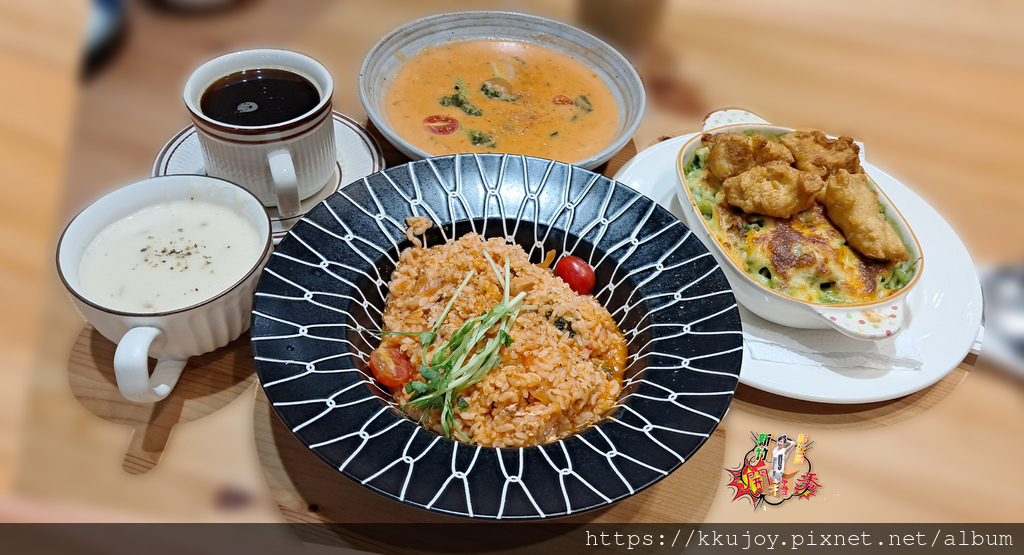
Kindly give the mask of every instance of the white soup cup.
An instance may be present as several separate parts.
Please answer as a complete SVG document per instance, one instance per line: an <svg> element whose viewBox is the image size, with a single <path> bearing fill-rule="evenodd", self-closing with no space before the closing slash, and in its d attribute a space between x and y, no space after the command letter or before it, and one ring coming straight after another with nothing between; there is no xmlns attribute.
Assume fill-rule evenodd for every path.
<svg viewBox="0 0 1024 555"><path fill-rule="evenodd" d="M146 179L111 192L83 210L68 224L58 243L56 259L58 274L80 314L106 338L117 344L114 360L116 380L122 396L134 402L149 403L164 399L174 387L189 357L201 355L226 345L238 337L249 328L254 294L261 271L272 253L270 219L263 204L250 192L224 180L199 175L175 175ZM169 202L195 198L229 208L253 223L263 248L252 256L253 261L242 277L225 290L189 306L161 312L129 312L108 307L83 293L79 272L84 252L92 240L111 224L149 207ZM148 357L156 358L156 365L150 377Z"/></svg>

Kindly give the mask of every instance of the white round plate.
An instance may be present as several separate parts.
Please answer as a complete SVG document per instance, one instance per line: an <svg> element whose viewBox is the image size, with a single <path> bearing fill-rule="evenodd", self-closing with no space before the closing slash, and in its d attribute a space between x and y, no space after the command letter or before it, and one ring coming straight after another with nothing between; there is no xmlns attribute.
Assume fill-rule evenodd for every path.
<svg viewBox="0 0 1024 555"><path fill-rule="evenodd" d="M816 402L844 404L876 402L894 399L913 393L937 382L954 369L970 351L980 328L983 310L981 287L977 271L965 247L947 222L921 198L889 175L865 162L863 167L888 195L912 227L928 257L927 269L910 295L907 328L901 333L910 334L924 362L918 370L885 371L865 368L830 369L819 365L784 364L753 359L745 347L740 382L759 389L787 397ZM682 147L695 133L664 141L641 152L615 174L615 180L635 188L680 218L682 207L676 193L677 172L676 159Z"/></svg>
<svg viewBox="0 0 1024 555"><path fill-rule="evenodd" d="M360 124L341 113L333 112L334 126L336 135L337 167L331 180L313 196L302 200L302 213L283 219L275 207L266 207L271 218L274 244L278 244L291 228L297 222L310 210L339 189L344 184L350 183L382 170L385 166L384 158L376 141ZM190 125L174 136L161 150L154 163L153 176L179 174L206 174L204 163L195 127Z"/></svg>

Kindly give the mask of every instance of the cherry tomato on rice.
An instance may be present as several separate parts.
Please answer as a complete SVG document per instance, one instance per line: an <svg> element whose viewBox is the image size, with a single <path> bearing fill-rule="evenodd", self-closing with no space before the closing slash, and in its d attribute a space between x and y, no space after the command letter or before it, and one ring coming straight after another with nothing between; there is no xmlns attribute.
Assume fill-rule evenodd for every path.
<svg viewBox="0 0 1024 555"><path fill-rule="evenodd" d="M570 98L564 95L557 95L552 99L552 103L558 105L573 105L574 103Z"/></svg>
<svg viewBox="0 0 1024 555"><path fill-rule="evenodd" d="M399 387L411 380L412 368L410 363L399 349L391 347L380 347L372 351L369 358L369 366L374 376L379 382L388 387Z"/></svg>
<svg viewBox="0 0 1024 555"><path fill-rule="evenodd" d="M448 135L455 132L459 127L459 122L455 118L444 115L432 115L427 117L423 121L424 127L431 133L439 135Z"/></svg>
<svg viewBox="0 0 1024 555"><path fill-rule="evenodd" d="M594 271L585 261L578 257L569 255L563 258L555 265L555 275L562 279L574 291L582 295L589 295L593 290L595 285L596 279Z"/></svg>

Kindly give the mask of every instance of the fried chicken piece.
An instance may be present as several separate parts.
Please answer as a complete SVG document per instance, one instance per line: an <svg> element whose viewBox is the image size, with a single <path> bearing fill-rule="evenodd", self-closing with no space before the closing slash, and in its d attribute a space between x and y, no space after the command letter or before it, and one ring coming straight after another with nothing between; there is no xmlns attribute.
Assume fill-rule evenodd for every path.
<svg viewBox="0 0 1024 555"><path fill-rule="evenodd" d="M828 179L825 193L821 199L826 208L828 216L844 234L849 244L863 255L874 259L907 261L909 257L905 246L893 228L880 213L877 196L869 187L866 173L851 174L845 169L840 169Z"/></svg>
<svg viewBox="0 0 1024 555"><path fill-rule="evenodd" d="M753 154L756 165L765 165L774 162L783 162L787 164L793 164L795 159L791 151L786 146L779 142L769 140L758 136L752 137L752 146Z"/></svg>
<svg viewBox="0 0 1024 555"><path fill-rule="evenodd" d="M825 180L840 169L844 169L853 174L862 172L859 162L859 148L850 137L842 136L835 140L829 139L823 132L816 130L810 131L796 131L779 136L780 140L792 153L795 159L796 168L803 171L814 172Z"/></svg>
<svg viewBox="0 0 1024 555"><path fill-rule="evenodd" d="M755 161L750 137L740 133L719 133L717 134L703 134L702 139L703 143L710 147L707 159L708 168L713 175L720 180L724 180L740 174L754 167Z"/></svg>
<svg viewBox="0 0 1024 555"><path fill-rule="evenodd" d="M780 218L788 218L814 206L815 201L825 188L825 182L814 173L800 171L783 162L773 162L763 166L757 166L737 176L729 178L723 182L725 197L728 203L748 213L755 213Z"/></svg>

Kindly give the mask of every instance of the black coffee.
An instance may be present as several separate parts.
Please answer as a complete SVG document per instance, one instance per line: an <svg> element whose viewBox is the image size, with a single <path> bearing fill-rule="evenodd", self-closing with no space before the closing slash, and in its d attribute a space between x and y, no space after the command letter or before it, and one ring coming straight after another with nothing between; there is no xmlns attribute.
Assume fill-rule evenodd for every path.
<svg viewBox="0 0 1024 555"><path fill-rule="evenodd" d="M230 74L216 81L205 90L200 100L200 110L208 117L227 124L246 126L257 126L270 125L290 120L307 113L317 106L321 98L315 86L305 77L285 70L275 69L251 69Z"/></svg>

